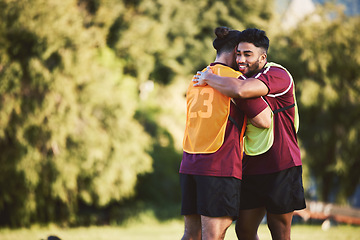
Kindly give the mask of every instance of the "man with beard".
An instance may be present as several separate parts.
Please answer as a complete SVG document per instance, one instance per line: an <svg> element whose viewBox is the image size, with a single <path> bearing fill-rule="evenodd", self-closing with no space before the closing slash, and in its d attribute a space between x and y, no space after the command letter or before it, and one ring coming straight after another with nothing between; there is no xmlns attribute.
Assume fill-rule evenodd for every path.
<svg viewBox="0 0 360 240"><path fill-rule="evenodd" d="M290 240L291 223L294 210L299 210L305 208L305 201L302 180L302 164L297 140L298 120L298 113L292 76L285 68L278 64L267 62L267 53L269 46L269 40L264 31L252 28L241 32L237 48L236 59L239 69L244 74L243 81L228 77L223 77L216 75L209 69L194 76L194 86L201 86L207 84L225 95L234 98L250 98L262 96L273 111L271 128L259 131L249 125L250 131L245 134L245 155L243 161L243 174L239 215L236 225L236 232L239 240L251 240L258 239L257 229L266 213L268 226L273 239Z"/></svg>

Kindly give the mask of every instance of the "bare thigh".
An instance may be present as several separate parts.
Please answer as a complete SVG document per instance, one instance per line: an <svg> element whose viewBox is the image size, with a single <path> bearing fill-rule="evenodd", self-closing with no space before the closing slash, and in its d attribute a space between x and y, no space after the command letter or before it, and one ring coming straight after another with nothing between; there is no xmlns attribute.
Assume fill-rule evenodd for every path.
<svg viewBox="0 0 360 240"><path fill-rule="evenodd" d="M289 213L283 214L275 214L267 213L267 220L269 229L271 233L272 237L273 240L290 240L291 234L291 224L293 215L293 211Z"/></svg>

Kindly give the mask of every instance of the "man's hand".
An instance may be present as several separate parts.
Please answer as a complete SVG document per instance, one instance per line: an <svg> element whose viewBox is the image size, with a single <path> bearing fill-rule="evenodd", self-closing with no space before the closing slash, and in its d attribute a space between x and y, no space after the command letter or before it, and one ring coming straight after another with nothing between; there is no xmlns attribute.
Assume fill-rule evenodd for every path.
<svg viewBox="0 0 360 240"><path fill-rule="evenodd" d="M206 86L207 84L205 80L209 78L213 73L210 67L208 66L206 70L202 72L200 71L198 71L196 75L195 74L192 80L194 83L193 87L194 86Z"/></svg>

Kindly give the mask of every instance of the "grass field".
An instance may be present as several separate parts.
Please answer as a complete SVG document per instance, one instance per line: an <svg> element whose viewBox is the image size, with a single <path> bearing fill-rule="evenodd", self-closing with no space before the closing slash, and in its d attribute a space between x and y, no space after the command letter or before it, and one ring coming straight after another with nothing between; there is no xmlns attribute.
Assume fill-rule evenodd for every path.
<svg viewBox="0 0 360 240"><path fill-rule="evenodd" d="M162 223L152 221L143 224L135 223L128 224L126 227L106 226L102 227L63 228L59 228L55 226L45 227L33 227L29 229L20 229L16 230L4 229L0 229L0 240L18 240L22 239L31 240L36 240L47 239L48 236L55 235L59 237L63 240L173 240L180 240L183 230L183 222L180 220L174 220ZM341 225L333 227L326 231L322 230L320 225L293 225L292 230L292 240L307 240L311 239L316 240L360 240L360 226L354 226ZM271 240L270 234L266 225L260 225L259 234L261 240ZM234 229L234 224L228 230L225 240L236 240Z"/></svg>

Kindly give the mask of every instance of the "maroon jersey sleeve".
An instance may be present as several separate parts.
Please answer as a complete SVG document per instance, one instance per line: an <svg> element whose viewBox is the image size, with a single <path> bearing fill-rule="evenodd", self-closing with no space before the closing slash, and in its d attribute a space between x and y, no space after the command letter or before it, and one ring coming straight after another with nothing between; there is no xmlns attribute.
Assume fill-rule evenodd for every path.
<svg viewBox="0 0 360 240"><path fill-rule="evenodd" d="M292 85L292 81L290 77L284 69L277 67L272 66L262 70L262 71L254 77L262 81L268 87L269 91L268 95L274 95L283 94L287 92L290 88Z"/></svg>
<svg viewBox="0 0 360 240"><path fill-rule="evenodd" d="M234 99L234 101L239 108L245 113L248 118L253 118L263 111L268 105L267 104L261 97L257 97L259 98L242 99L238 98L239 99Z"/></svg>

